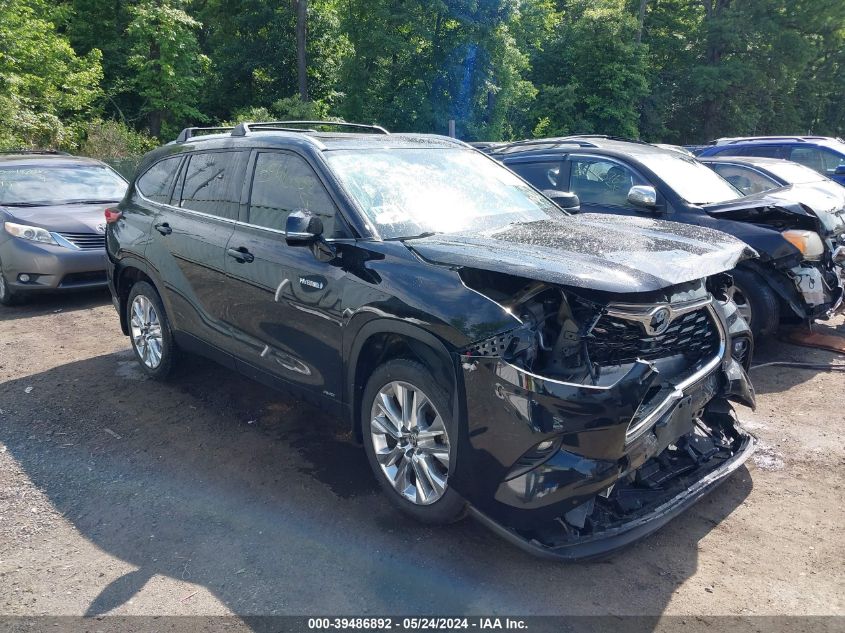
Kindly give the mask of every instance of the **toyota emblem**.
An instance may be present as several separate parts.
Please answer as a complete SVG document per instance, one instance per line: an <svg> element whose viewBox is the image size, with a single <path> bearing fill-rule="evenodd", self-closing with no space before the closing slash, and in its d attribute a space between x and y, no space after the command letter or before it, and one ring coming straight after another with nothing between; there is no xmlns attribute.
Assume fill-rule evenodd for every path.
<svg viewBox="0 0 845 633"><path fill-rule="evenodd" d="M652 334L657 335L663 334L669 327L671 320L671 311L665 307L661 307L654 311L649 322L649 328Z"/></svg>

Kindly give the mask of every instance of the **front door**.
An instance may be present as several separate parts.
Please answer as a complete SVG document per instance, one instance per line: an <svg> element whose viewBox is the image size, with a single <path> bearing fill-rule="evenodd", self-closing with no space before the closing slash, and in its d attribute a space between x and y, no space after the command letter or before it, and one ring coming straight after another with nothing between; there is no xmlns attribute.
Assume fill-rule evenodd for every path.
<svg viewBox="0 0 845 633"><path fill-rule="evenodd" d="M647 181L627 165L609 157L572 154L567 159L569 178L568 190L578 195L582 211L586 213L608 213L628 215L650 215L652 213L627 202L628 191L635 185L650 185Z"/></svg>
<svg viewBox="0 0 845 633"><path fill-rule="evenodd" d="M258 369L325 396L340 399L342 392L342 311L341 302L344 273L337 259L317 258L310 247L286 245L284 231L287 216L293 211L306 210L320 217L324 226L324 236L329 239L347 236L332 199L311 165L302 156L286 151L256 151L247 179L251 182L245 221L237 225L227 247L226 268L232 288L226 314L240 349L238 356L247 366Z"/></svg>

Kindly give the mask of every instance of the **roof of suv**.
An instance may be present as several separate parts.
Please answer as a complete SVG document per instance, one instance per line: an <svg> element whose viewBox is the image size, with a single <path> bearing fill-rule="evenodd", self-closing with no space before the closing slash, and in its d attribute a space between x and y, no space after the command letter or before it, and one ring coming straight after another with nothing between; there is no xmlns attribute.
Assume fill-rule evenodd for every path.
<svg viewBox="0 0 845 633"><path fill-rule="evenodd" d="M713 141L708 145L729 145L750 143L777 144L808 143L825 145L834 144L841 144L845 141L839 138L832 137L816 136L785 135L783 136L766 136L744 137L723 137Z"/></svg>
<svg viewBox="0 0 845 633"><path fill-rule="evenodd" d="M664 154L669 153L678 154L677 150L666 149L641 141L608 136L594 135L579 135L564 137L519 141L500 147L496 148L489 152L491 156L502 157L500 156L527 153L552 153L582 149L599 149L623 153L628 155L647 154Z"/></svg>
<svg viewBox="0 0 845 633"><path fill-rule="evenodd" d="M187 143L205 142L215 140L247 138L271 144L279 141L310 145L321 150L344 149L403 148L429 148L468 147L464 142L441 135L409 133L403 134L392 134L378 126L329 121L277 121L273 122L242 123L232 127L200 128L187 128L169 145ZM315 130L313 126L323 128L332 126L342 129L351 129L351 132ZM362 134L361 129L369 130ZM304 125L313 127L299 127Z"/></svg>

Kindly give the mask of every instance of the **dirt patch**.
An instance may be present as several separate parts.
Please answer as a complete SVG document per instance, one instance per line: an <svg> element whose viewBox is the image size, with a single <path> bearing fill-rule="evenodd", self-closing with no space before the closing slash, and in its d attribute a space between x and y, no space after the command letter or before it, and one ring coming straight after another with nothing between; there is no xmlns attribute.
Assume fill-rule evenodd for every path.
<svg viewBox="0 0 845 633"><path fill-rule="evenodd" d="M533 559L469 521L441 529L419 525L394 512L378 491L363 454L342 425L320 411L202 360L190 358L167 385L148 380L138 371L106 294L40 300L0 314L0 614L342 614L393 613L556 614L844 614L841 590L844 570L842 476L845 459L845 392L842 375L769 366L751 372L759 393L759 409L739 413L762 442L757 458L699 504L653 536L601 563L566 565ZM760 346L755 363L777 360L830 363L835 354L774 342ZM827 333L843 337L842 318Z"/></svg>

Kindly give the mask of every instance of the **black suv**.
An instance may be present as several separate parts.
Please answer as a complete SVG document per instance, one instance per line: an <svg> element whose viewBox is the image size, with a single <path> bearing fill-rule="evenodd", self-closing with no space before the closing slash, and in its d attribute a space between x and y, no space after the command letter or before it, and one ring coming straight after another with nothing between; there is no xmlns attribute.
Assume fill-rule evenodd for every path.
<svg viewBox="0 0 845 633"><path fill-rule="evenodd" d="M839 269L834 260L835 248L827 239L827 230L819 217L789 197L767 193L745 196L731 184L686 153L641 142L598 135L583 135L518 142L485 150L532 184L554 197L566 192L565 200L576 194L582 210L669 220L721 230L742 240L757 251L759 259L745 261L731 273L734 278L733 297L755 334L773 333L778 328L782 319L807 321L830 317L841 304L843 292Z"/></svg>
<svg viewBox="0 0 845 633"><path fill-rule="evenodd" d="M659 527L722 481L748 458L754 442L735 422L728 400L753 405L753 394L743 367L729 351L749 348L749 330L728 297L726 270L750 253L743 243L721 233L651 220L620 220L605 216L570 216L505 168L459 141L437 136L388 134L377 128L349 133L297 128L297 122L243 124L211 134L188 129L177 140L147 155L119 208L108 210L107 246L114 303L143 370L157 379L168 375L180 351L199 352L267 384L290 389L347 419L390 501L422 521L442 524L469 512L507 538L531 550L565 558L591 556L619 547Z"/></svg>

